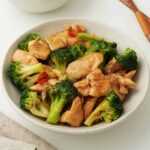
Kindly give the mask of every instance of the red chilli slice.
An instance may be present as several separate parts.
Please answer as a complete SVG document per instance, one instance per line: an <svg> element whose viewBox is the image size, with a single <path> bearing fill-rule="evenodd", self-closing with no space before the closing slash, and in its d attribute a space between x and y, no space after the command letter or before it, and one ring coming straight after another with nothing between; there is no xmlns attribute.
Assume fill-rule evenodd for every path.
<svg viewBox="0 0 150 150"><path fill-rule="evenodd" d="M68 30L68 35L71 37L76 37L77 36L77 32L76 31L72 29L72 28L71 26Z"/></svg>
<svg viewBox="0 0 150 150"><path fill-rule="evenodd" d="M45 72L41 72L38 77L37 82L37 83L42 84L43 84L47 82L49 78L48 74Z"/></svg>

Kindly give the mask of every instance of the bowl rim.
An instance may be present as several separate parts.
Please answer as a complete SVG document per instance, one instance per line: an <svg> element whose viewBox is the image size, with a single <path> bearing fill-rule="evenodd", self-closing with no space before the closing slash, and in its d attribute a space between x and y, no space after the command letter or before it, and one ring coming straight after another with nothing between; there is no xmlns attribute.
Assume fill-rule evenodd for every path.
<svg viewBox="0 0 150 150"><path fill-rule="evenodd" d="M82 134L87 134L94 133L107 130L118 125L122 122L123 122L138 108L145 98L147 94L148 90L150 77L150 73L149 66L145 57L141 49L132 39L129 35L117 27L113 25L100 21L95 19L81 18L72 17L69 17L65 18L57 18L51 19L36 25L31 28L27 30L21 34L14 40L5 53L4 58L2 63L1 74L1 86L5 96L9 103L20 116L24 116L24 118L25 118L35 125L36 125L39 127L53 131L58 133L69 134L77 135ZM125 116L123 115L122 117L108 125L98 128L93 128L85 127L82 131L80 127L76 128L71 127L63 128L62 127L64 126L61 126L61 128L58 126L50 124L45 124L42 122L38 122L40 121L36 120L28 115L20 108L13 102L7 93L7 90L5 89L4 82L4 65L5 59L9 51L13 44L25 34L35 29L36 28L52 22L60 21L64 21L65 20L69 20L76 21L74 20L89 21L101 24L106 26L114 30L128 38L138 49L139 52L143 59L142 60L146 66L147 73L148 79L147 83L148 83L145 89L146 89L141 99L143 99L137 103L136 104Z"/></svg>

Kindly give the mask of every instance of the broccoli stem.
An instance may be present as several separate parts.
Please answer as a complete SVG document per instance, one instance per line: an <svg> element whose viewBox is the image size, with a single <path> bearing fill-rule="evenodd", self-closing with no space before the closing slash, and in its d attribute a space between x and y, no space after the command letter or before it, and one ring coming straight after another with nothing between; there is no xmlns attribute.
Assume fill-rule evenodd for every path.
<svg viewBox="0 0 150 150"><path fill-rule="evenodd" d="M91 126L95 120L99 119L103 116L101 116L101 112L103 109L101 108L106 107L107 107L108 103L106 101L102 101L91 114L84 123L86 126Z"/></svg>
<svg viewBox="0 0 150 150"><path fill-rule="evenodd" d="M66 68L67 64L63 63L62 64L60 63L55 63L56 70L57 69L62 71L66 70Z"/></svg>
<svg viewBox="0 0 150 150"><path fill-rule="evenodd" d="M91 126L95 120L100 119L100 110L99 106L98 106L87 119L84 123L86 126Z"/></svg>
<svg viewBox="0 0 150 150"><path fill-rule="evenodd" d="M100 41L105 39L98 36L86 33L78 33L77 37L78 37L85 40L97 40Z"/></svg>
<svg viewBox="0 0 150 150"><path fill-rule="evenodd" d="M60 114L61 113L54 110L52 111L51 109L49 116L48 114L47 122L52 124L56 124L59 120Z"/></svg>
<svg viewBox="0 0 150 150"><path fill-rule="evenodd" d="M64 76L64 71L61 71L57 69L53 69L52 72L53 73L59 78L62 78L60 77Z"/></svg>
<svg viewBox="0 0 150 150"><path fill-rule="evenodd" d="M39 106L39 110L45 114L47 114L48 117L48 110L46 106L42 103L40 103Z"/></svg>
<svg viewBox="0 0 150 150"><path fill-rule="evenodd" d="M60 101L58 97L57 100L56 100L53 102L52 102L50 110L48 115L47 122L53 124L57 124L58 120L59 122L60 114L66 102L66 100L64 99L60 99Z"/></svg>
<svg viewBox="0 0 150 150"><path fill-rule="evenodd" d="M36 75L34 75L30 77L28 77L26 83L27 87L29 87L33 85L34 85L34 84L36 81L38 77L37 73Z"/></svg>
<svg viewBox="0 0 150 150"><path fill-rule="evenodd" d="M30 75L35 74L33 73L38 73L42 71L43 71L43 65L40 63L38 63L38 64L30 66L23 67L21 71L19 71L22 75L23 73L22 78L23 79L29 76Z"/></svg>
<svg viewBox="0 0 150 150"><path fill-rule="evenodd" d="M30 112L34 115L45 118L47 118L48 113L44 112L46 113L39 111L34 105L30 110Z"/></svg>

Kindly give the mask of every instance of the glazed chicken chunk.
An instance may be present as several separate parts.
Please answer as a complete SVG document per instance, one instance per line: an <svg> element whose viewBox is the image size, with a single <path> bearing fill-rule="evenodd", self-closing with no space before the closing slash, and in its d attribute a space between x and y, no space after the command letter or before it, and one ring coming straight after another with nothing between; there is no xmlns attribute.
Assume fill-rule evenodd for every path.
<svg viewBox="0 0 150 150"><path fill-rule="evenodd" d="M136 83L135 82L131 80L134 75L135 75L136 71L132 71L128 73L124 76L124 77L120 75L116 74L113 74L109 75L109 80L111 85L112 91L113 89L120 98L122 102L123 101L124 101L126 93L127 95L129 90L130 89L134 89L136 87Z"/></svg>
<svg viewBox="0 0 150 150"><path fill-rule="evenodd" d="M41 92L46 90L51 87L51 85L47 83L41 84L38 83L30 87L30 90L37 91L37 92Z"/></svg>
<svg viewBox="0 0 150 150"><path fill-rule="evenodd" d="M136 70L133 70L124 75L125 77L131 79L135 76L136 72Z"/></svg>
<svg viewBox="0 0 150 150"><path fill-rule="evenodd" d="M119 70L123 68L122 67L117 61L114 57L113 59L109 61L107 65L105 66L104 71L105 73L109 74L114 73Z"/></svg>
<svg viewBox="0 0 150 150"><path fill-rule="evenodd" d="M40 84L38 83L30 87L30 90L37 91L37 92L41 92L46 90L54 85L58 82L58 79L49 79L48 82L43 83L45 84Z"/></svg>
<svg viewBox="0 0 150 150"><path fill-rule="evenodd" d="M85 32L86 30L86 29L83 25L79 24L73 24L71 25L65 25L64 30L66 30L67 31L71 29L72 30L77 33Z"/></svg>
<svg viewBox="0 0 150 150"><path fill-rule="evenodd" d="M86 77L89 73L96 69L103 61L103 55L99 53L95 53L97 52L90 54L79 59L69 64L66 70L66 74L74 79L78 79Z"/></svg>
<svg viewBox="0 0 150 150"><path fill-rule="evenodd" d="M85 121L86 120L92 112L95 105L97 101L97 98L93 97L88 96L90 97L85 98L85 102L83 106L84 116Z"/></svg>
<svg viewBox="0 0 150 150"><path fill-rule="evenodd" d="M67 43L72 46L78 43L82 42L83 41L79 38L77 36L78 33L85 32L86 30L87 29L83 26L79 24L72 24L74 25L65 26L65 31L67 31Z"/></svg>
<svg viewBox="0 0 150 150"><path fill-rule="evenodd" d="M78 24L76 24L69 26L65 26L65 27L64 31L52 34L46 37L45 38L46 42L48 43L51 50L56 50L60 48L66 47L68 45L72 46L82 41L82 40L77 37L77 34L80 32L84 32L86 31L85 27L82 26Z"/></svg>
<svg viewBox="0 0 150 150"><path fill-rule="evenodd" d="M18 49L19 50L16 50L12 57L12 61L17 61L21 63L21 64L28 65L34 65L38 63L38 60L31 54L29 52Z"/></svg>
<svg viewBox="0 0 150 150"><path fill-rule="evenodd" d="M60 122L69 124L70 125L74 127L79 127L81 124L84 118L82 106L82 100L78 97L76 97L73 101L72 105L70 109L70 110L67 111L63 113L61 117Z"/></svg>
<svg viewBox="0 0 150 150"><path fill-rule="evenodd" d="M86 79L84 79L80 81L74 83L74 85L78 90L81 95L86 96L91 96L96 97L105 96L111 91L111 87L109 81L110 80L105 79L105 78L102 72L98 69L96 69L87 76Z"/></svg>
<svg viewBox="0 0 150 150"><path fill-rule="evenodd" d="M33 40L28 43L28 47L29 53L30 53L35 57L42 60L46 60L48 57L50 53L50 51L49 47L47 43L41 40L37 41L38 40Z"/></svg>
<svg viewBox="0 0 150 150"><path fill-rule="evenodd" d="M55 33L50 35L46 37L45 38L46 42L48 43L50 48L52 51L55 50L56 50L63 47L67 46L67 41L66 37L67 33L65 32L61 32L59 33Z"/></svg>

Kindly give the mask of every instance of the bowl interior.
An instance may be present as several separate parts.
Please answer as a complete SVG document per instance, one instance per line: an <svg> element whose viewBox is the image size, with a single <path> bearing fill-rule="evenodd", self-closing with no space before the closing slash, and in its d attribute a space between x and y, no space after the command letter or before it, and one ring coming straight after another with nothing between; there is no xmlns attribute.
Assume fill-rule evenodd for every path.
<svg viewBox="0 0 150 150"><path fill-rule="evenodd" d="M65 133L70 134L68 133L75 134L76 134L96 132L99 130L103 130L118 124L128 116L137 108L144 98L145 95L148 88L149 80L149 72L147 64L144 57L139 48L129 37L118 29L114 27L95 21L83 19L59 19L51 21L42 24L26 32L17 39L10 47L5 57L5 60L3 64L2 77L2 82L4 89L4 91L9 101L13 106L15 110L32 122L36 123L35 124L48 129L58 132ZM137 86L136 90L133 90L129 95L126 102L124 104L124 113L119 119L115 121L110 124L102 123L89 127L85 127L75 128L64 126L47 124L47 123L22 110L19 105L19 101L20 95L19 91L13 86L6 74L6 69L10 63L11 61L11 57L15 50L16 50L18 42L25 36L30 32L34 32L38 33L43 37L47 35L61 30L65 24L71 24L74 23L80 23L84 25L88 30L88 32L93 33L100 36L113 41L117 42L118 46L118 50L121 51L128 47L135 49L137 53L138 58L139 66L138 72L136 78Z"/></svg>

